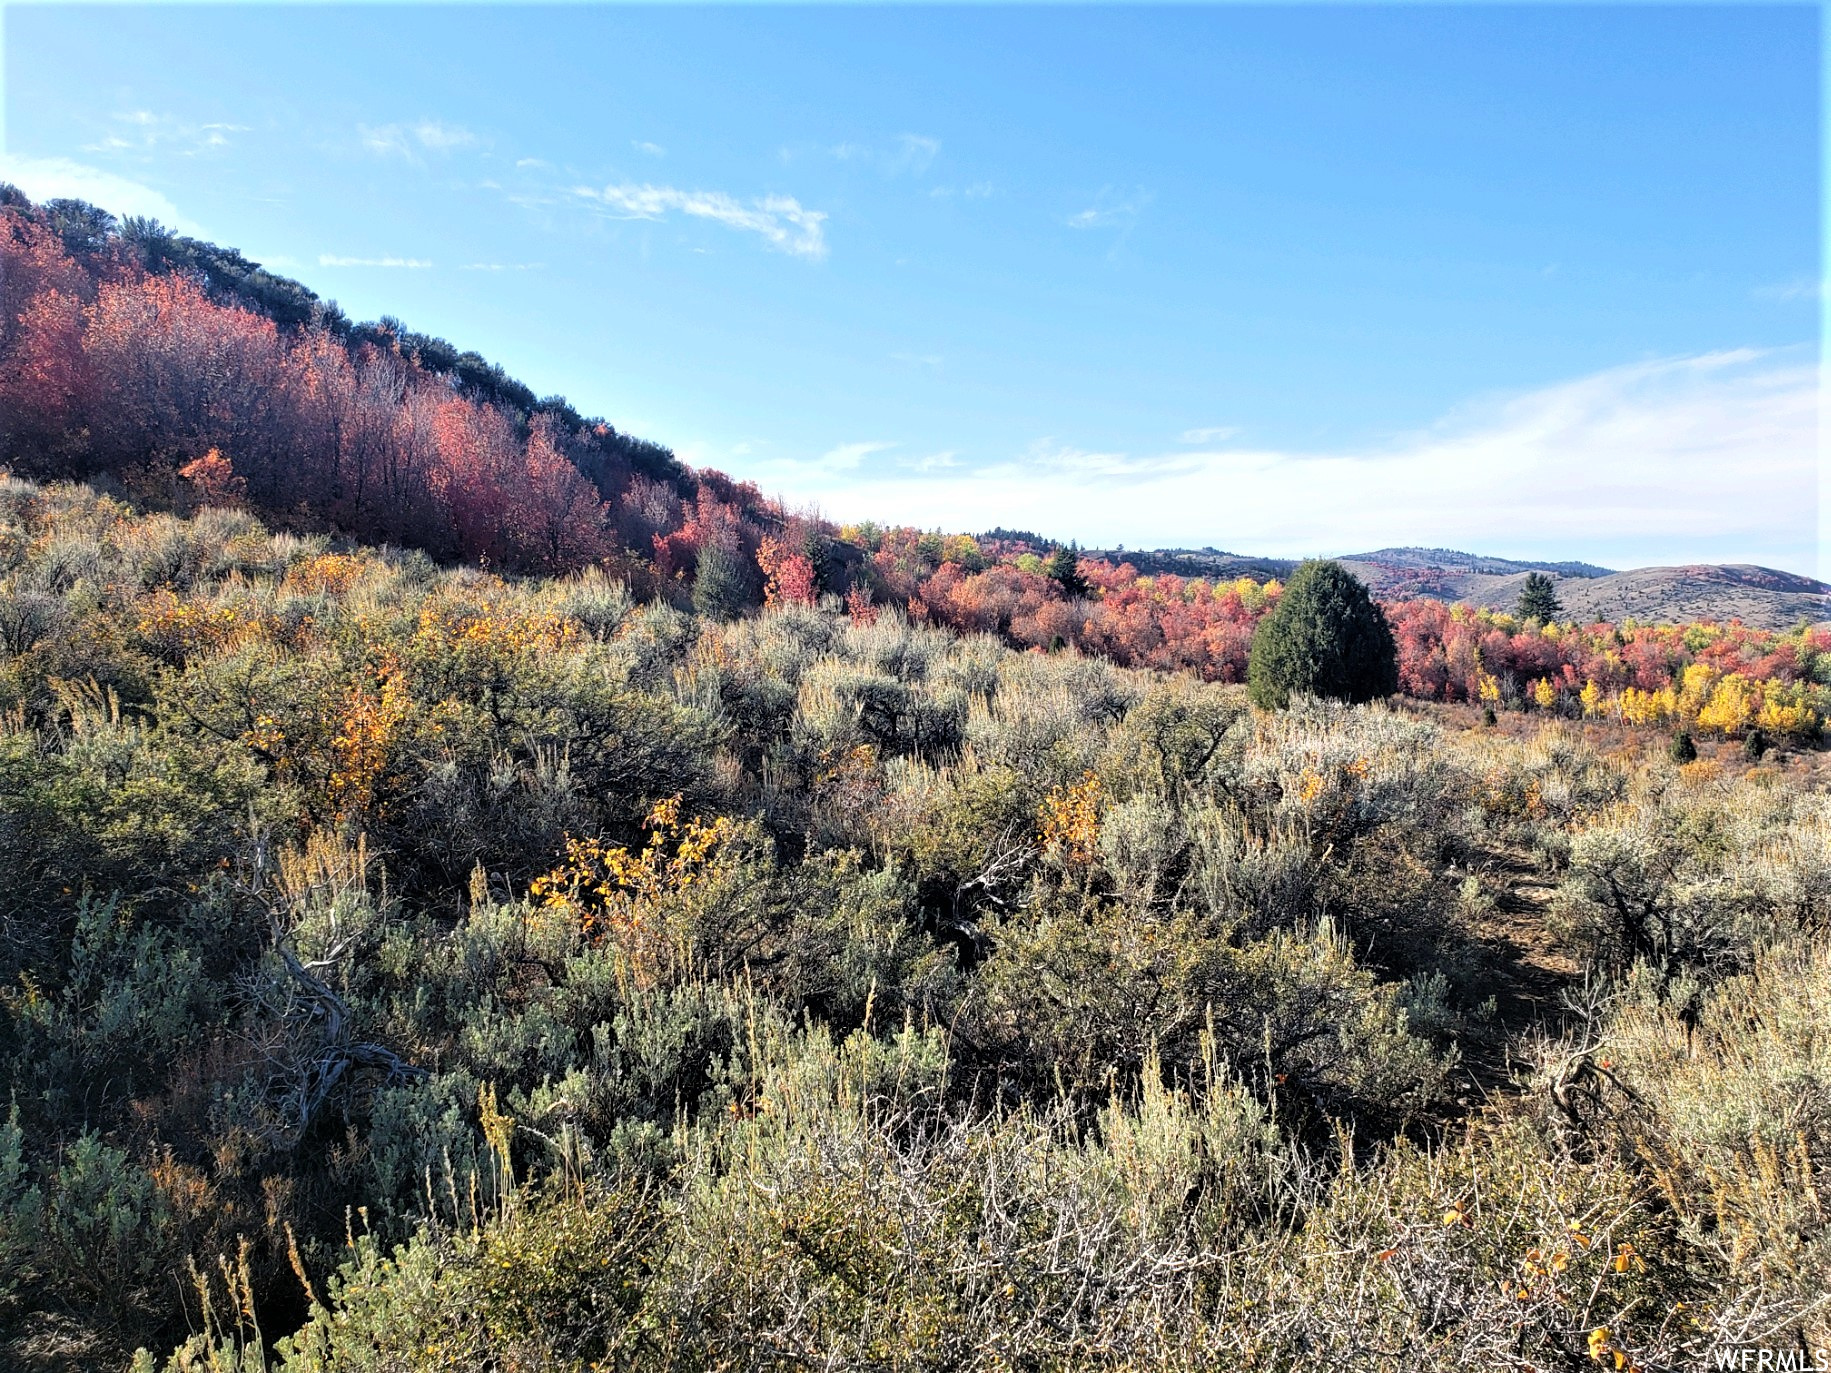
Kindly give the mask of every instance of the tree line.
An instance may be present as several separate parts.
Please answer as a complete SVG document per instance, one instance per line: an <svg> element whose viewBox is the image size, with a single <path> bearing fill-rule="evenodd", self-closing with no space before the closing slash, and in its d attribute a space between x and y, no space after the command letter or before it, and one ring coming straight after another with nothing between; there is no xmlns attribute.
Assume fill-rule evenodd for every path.
<svg viewBox="0 0 1831 1373"><path fill-rule="evenodd" d="M480 562L510 570L557 571L603 563L642 580L657 563L692 563L707 541L747 559L780 515L753 486L688 468L664 447L626 435L555 397L542 398L477 355L388 319L360 325L295 281L271 275L233 251L174 234L143 218L121 221L79 201L54 201L40 208L8 186L0 189L0 460L28 475L88 479L106 475L154 501L233 495L285 523L420 548L441 559Z"/></svg>

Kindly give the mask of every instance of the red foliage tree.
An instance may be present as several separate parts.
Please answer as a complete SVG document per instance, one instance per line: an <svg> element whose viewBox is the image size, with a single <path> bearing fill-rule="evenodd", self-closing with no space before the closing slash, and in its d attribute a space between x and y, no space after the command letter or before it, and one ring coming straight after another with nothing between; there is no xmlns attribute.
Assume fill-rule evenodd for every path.
<svg viewBox="0 0 1831 1373"><path fill-rule="evenodd" d="M282 346L272 321L246 310L213 304L198 284L184 277L130 275L102 283L84 315L83 343L89 392L84 408L91 431L91 459L95 466L119 469L141 464L175 465L178 460L214 447L233 455L255 491L273 490L283 478L283 436L291 427L280 422L283 397L275 383L281 372Z"/></svg>

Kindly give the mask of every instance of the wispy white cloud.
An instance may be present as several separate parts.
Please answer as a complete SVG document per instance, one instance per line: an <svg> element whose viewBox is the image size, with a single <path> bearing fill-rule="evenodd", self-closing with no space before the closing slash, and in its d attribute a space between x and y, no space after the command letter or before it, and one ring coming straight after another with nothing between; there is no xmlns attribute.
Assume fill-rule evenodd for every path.
<svg viewBox="0 0 1831 1373"><path fill-rule="evenodd" d="M1799 277L1787 282L1757 287L1753 293L1757 299L1782 302L1816 301L1824 297L1824 283L1808 277Z"/></svg>
<svg viewBox="0 0 1831 1373"><path fill-rule="evenodd" d="M359 126L358 134L365 148L370 152L385 156L391 155L412 156L412 144L404 129L397 124L378 127Z"/></svg>
<svg viewBox="0 0 1831 1373"><path fill-rule="evenodd" d="M429 119L411 123L395 123L378 126L359 125L358 133L363 145L368 151L381 156L417 157L422 152L447 153L479 145L479 138L466 127Z"/></svg>
<svg viewBox="0 0 1831 1373"><path fill-rule="evenodd" d="M1238 426L1213 426L1184 430L1180 436L1180 442L1187 444L1205 444L1221 442L1238 435L1241 431Z"/></svg>
<svg viewBox="0 0 1831 1373"><path fill-rule="evenodd" d="M472 132L461 126L449 125L436 121L423 121L413 126L413 135L422 147L434 150L448 150L476 145L478 139Z"/></svg>
<svg viewBox="0 0 1831 1373"><path fill-rule="evenodd" d="M821 455L815 465L831 471L852 471L857 469L868 456L896 447L894 443L879 441L864 441L838 445Z"/></svg>
<svg viewBox="0 0 1831 1373"><path fill-rule="evenodd" d="M1131 226L1151 200L1151 194L1142 190L1121 192L1106 186L1096 197L1092 205L1068 217L1065 224L1074 229L1126 228Z"/></svg>
<svg viewBox="0 0 1831 1373"><path fill-rule="evenodd" d="M635 150L651 157L660 158L666 156L666 148L651 141L635 140L631 145Z"/></svg>
<svg viewBox="0 0 1831 1373"><path fill-rule="evenodd" d="M740 471L745 478L759 482L769 489L779 488L793 496L862 485L871 486L895 469L922 470L914 460L872 460L899 447L897 443L881 439L839 443L815 455L802 450L788 454L774 444L746 442L726 449L715 449L702 444L685 443L677 450L687 462L705 461L722 470Z"/></svg>
<svg viewBox="0 0 1831 1373"><path fill-rule="evenodd" d="M800 487L841 518L890 517L917 525L1003 524L1043 529L1099 546L1217 546L1296 554L1409 544L1579 557L1621 566L1650 561L1747 560L1813 572L1818 540L1818 372L1813 360L1802 350L1736 350L1639 362L1518 394L1471 402L1423 430L1352 449L1192 448L1155 452L1092 451L1044 439L1008 459L934 475L896 466L804 474Z"/></svg>
<svg viewBox="0 0 1831 1373"><path fill-rule="evenodd" d="M197 122L147 110L117 112L110 120L107 132L94 142L83 146L83 151L112 155L145 156L157 152L175 153L182 156L194 156L228 146L236 134L248 132L251 126L222 121Z"/></svg>
<svg viewBox="0 0 1831 1373"><path fill-rule="evenodd" d="M886 177L925 175L939 155L942 146L939 139L922 134L902 133L885 143L865 142L845 142L828 149L829 154L838 161L864 164L873 168ZM785 148L780 154L785 162L793 155Z"/></svg>
<svg viewBox="0 0 1831 1373"><path fill-rule="evenodd" d="M828 254L822 225L827 217L824 212L807 209L791 196L771 195L741 201L723 192L685 191L673 187L625 183L598 188L574 187L574 195L596 202L617 218L660 221L672 211L712 221L736 230L758 234L772 249L818 261Z"/></svg>
<svg viewBox="0 0 1831 1373"><path fill-rule="evenodd" d="M119 216L143 216L156 219L168 227L193 236L203 236L203 229L184 216L162 192L120 175L64 158L35 158L0 153L0 180L15 184L36 202L60 198L82 199Z"/></svg>
<svg viewBox="0 0 1831 1373"><path fill-rule="evenodd" d="M951 199L956 197L966 200L973 200L989 198L995 193L995 187L991 181L976 181L963 186L939 185L930 188L929 195L934 199Z"/></svg>
<svg viewBox="0 0 1831 1373"><path fill-rule="evenodd" d="M939 155L941 148L940 140L928 136L906 133L896 139L896 150L886 165L891 174L908 173L916 176L925 173Z"/></svg>
<svg viewBox="0 0 1831 1373"><path fill-rule="evenodd" d="M945 360L942 354L921 354L909 352L898 352L891 355L892 360L912 366L929 369L938 369L943 366Z"/></svg>
<svg viewBox="0 0 1831 1373"><path fill-rule="evenodd" d="M1114 482L1155 481L1171 476L1188 474L1199 470L1209 456L1201 453L1130 454L1126 452L1089 450L1045 438L1033 442L1015 464L1041 474L1059 474L1067 479L1091 483Z"/></svg>
<svg viewBox="0 0 1831 1373"><path fill-rule="evenodd" d="M529 271L543 269L545 264L536 262L530 263L473 262L461 265L461 270L497 272L508 271Z"/></svg>
<svg viewBox="0 0 1831 1373"><path fill-rule="evenodd" d="M434 265L430 260L392 256L373 258L320 254L317 262L321 267L344 268L429 269Z"/></svg>

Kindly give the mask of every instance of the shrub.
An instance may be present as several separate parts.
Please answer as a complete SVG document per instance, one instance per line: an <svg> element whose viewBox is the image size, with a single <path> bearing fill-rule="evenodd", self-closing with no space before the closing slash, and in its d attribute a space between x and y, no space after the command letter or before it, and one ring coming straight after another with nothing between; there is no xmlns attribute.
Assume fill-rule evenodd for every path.
<svg viewBox="0 0 1831 1373"><path fill-rule="evenodd" d="M710 619L725 620L739 614L751 600L750 589L736 555L719 543L706 543L698 553L692 592L694 608Z"/></svg>

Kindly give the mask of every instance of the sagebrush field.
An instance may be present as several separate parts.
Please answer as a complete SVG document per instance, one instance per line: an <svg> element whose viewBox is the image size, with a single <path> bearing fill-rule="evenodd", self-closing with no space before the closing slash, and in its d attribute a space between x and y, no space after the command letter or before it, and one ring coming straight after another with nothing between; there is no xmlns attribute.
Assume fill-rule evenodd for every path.
<svg viewBox="0 0 1831 1373"><path fill-rule="evenodd" d="M0 1136L0 1358L22 1369L1684 1368L1735 1346L1829 1344L1831 1129L1831 801L1804 725L1767 753L1706 739L1698 761L1672 762L1668 734L1545 701L1484 727L1476 704L1251 707L1244 688L910 622L901 607L787 602L732 621L639 599L600 571L526 580L266 528L240 508L141 514L85 486L0 482L0 1049L11 1094Z"/></svg>

